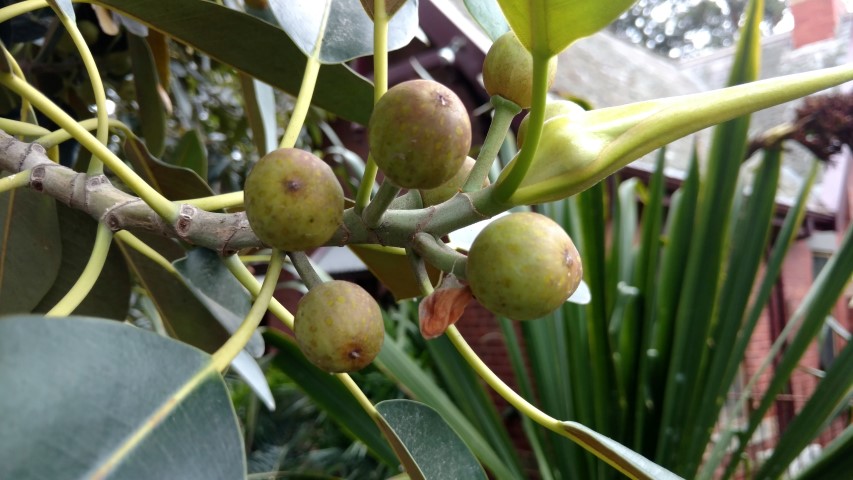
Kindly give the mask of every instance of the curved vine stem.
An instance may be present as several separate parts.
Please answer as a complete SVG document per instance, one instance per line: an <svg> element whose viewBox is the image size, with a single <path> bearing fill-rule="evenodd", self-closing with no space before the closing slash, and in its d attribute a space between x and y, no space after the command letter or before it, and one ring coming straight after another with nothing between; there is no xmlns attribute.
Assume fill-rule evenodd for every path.
<svg viewBox="0 0 853 480"><path fill-rule="evenodd" d="M81 275L69 291L51 310L47 312L46 316L68 316L79 306L89 293L97 280L104 266L109 250L113 235L109 228L104 223L99 223L96 234L95 241L90 257Z"/></svg>
<svg viewBox="0 0 853 480"><path fill-rule="evenodd" d="M290 118L280 144L278 148L291 148L295 145L303 125L309 109L315 88L320 66L319 61L311 55L307 60L301 86Z"/></svg>
<svg viewBox="0 0 853 480"><path fill-rule="evenodd" d="M43 127L26 122L4 118L0 118L0 129L12 135L18 135L30 137L40 137L51 134L50 130Z"/></svg>
<svg viewBox="0 0 853 480"><path fill-rule="evenodd" d="M521 183L531 164L542 134L544 119L544 111L546 102L548 85L547 77L548 73L548 64L551 57L533 53L533 77L532 106L530 112L530 118L524 144L517 158L514 166L504 179L496 185L495 198L502 203L506 203Z"/></svg>
<svg viewBox="0 0 853 480"><path fill-rule="evenodd" d="M283 253L274 249L263 283L257 293L251 308L238 329L212 356L212 364L219 372L224 371L237 355L246 345L254 332L259 326L270 303L274 293L282 267ZM243 264L237 258L237 263ZM236 258L233 254L230 258Z"/></svg>
<svg viewBox="0 0 853 480"><path fill-rule="evenodd" d="M89 48L77 25L61 8L55 7L53 9L72 40L80 55L93 90L97 119L96 139L104 145L108 145L109 121L106 104L106 95L103 83L95 61ZM89 163L87 174L92 175L98 175L103 173L103 162L95 155Z"/></svg>
<svg viewBox="0 0 853 480"><path fill-rule="evenodd" d="M107 166L137 195L160 216L169 223L176 222L180 209L141 178L106 146L101 143L75 120L39 91L23 80L8 73L0 73L0 83L21 96L27 99L59 126L67 131L88 150L102 159Z"/></svg>
<svg viewBox="0 0 853 480"><path fill-rule="evenodd" d="M181 276L171 262L143 241L126 230L118 231L114 235L116 239L134 249L161 267L166 271L176 276Z"/></svg>
<svg viewBox="0 0 853 480"><path fill-rule="evenodd" d="M459 278L466 278L466 271L467 257L446 245L438 238L430 234L424 232L420 232L414 235L411 248L432 265L442 271L450 273Z"/></svg>
<svg viewBox="0 0 853 480"><path fill-rule="evenodd" d="M384 95L388 87L388 58L387 54L388 34L388 25L389 21L385 5L385 0L374 0L374 53L373 57L374 65L374 105ZM369 152L363 175L356 195L355 208L356 213L361 213L369 203L371 194L378 170L375 160Z"/></svg>
<svg viewBox="0 0 853 480"><path fill-rule="evenodd" d="M513 119L521 110L517 104L498 95L491 97L491 102L494 107L494 115L485 139L472 170L462 188L462 192L471 192L481 189L504 141Z"/></svg>
<svg viewBox="0 0 853 480"><path fill-rule="evenodd" d="M445 332L453 345L470 366L493 390L524 415L540 425L560 435L565 436L618 470L630 478L640 478L625 466L616 462L601 451L605 446L596 445L591 441L574 434L568 430L565 423L550 416L540 410L525 399L505 383L479 358L454 325L450 325Z"/></svg>

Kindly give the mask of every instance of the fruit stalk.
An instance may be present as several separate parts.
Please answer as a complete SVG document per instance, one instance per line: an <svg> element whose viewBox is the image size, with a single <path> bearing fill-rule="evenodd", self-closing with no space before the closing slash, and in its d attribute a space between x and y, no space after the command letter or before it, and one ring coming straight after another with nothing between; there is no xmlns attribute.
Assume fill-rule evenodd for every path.
<svg viewBox="0 0 853 480"><path fill-rule="evenodd" d="M362 218L365 224L369 228L375 228L380 224L384 214L397 196L401 189L390 182L386 180L381 185L376 195L363 211Z"/></svg>
<svg viewBox="0 0 853 480"><path fill-rule="evenodd" d="M494 115L485 139L477 158L476 163L469 176L462 188L463 193L479 190L487 177L510 127L512 119L522 110L517 104L500 96L496 95L491 97L491 102L494 107Z"/></svg>
<svg viewBox="0 0 853 480"><path fill-rule="evenodd" d="M305 252L289 252L288 255L299 276L308 288L311 289L323 283L323 281L313 267L308 256Z"/></svg>

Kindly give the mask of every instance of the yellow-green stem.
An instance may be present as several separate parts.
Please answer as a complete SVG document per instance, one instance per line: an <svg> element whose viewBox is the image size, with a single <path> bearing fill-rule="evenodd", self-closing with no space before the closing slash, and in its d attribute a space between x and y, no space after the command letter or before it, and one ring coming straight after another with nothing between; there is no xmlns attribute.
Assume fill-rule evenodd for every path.
<svg viewBox="0 0 853 480"><path fill-rule="evenodd" d="M290 148L294 147L305 120L313 95L320 66L319 62L314 56L308 57L302 82L294 107L279 147L282 148Z"/></svg>
<svg viewBox="0 0 853 480"><path fill-rule="evenodd" d="M36 137L50 134L50 131L43 127L27 122L4 118L0 118L0 129L11 135L19 135L29 137Z"/></svg>
<svg viewBox="0 0 853 480"><path fill-rule="evenodd" d="M2 193L29 185L31 170L25 170L20 172L9 175L0 179L0 193Z"/></svg>
<svg viewBox="0 0 853 480"><path fill-rule="evenodd" d="M11 73L24 81L26 81L23 71L12 54L0 43L0 48L7 62L11 68ZM34 109L30 102L26 98L22 98L22 102L20 110L20 119L22 122L33 123L37 123Z"/></svg>
<svg viewBox="0 0 853 480"><path fill-rule="evenodd" d="M170 261L164 257L158 252L149 246L137 237L125 230L123 230L115 233L115 237L119 240L140 253L157 264L168 272L174 275L180 275Z"/></svg>
<svg viewBox="0 0 853 480"><path fill-rule="evenodd" d="M0 83L21 96L28 99L37 108L58 125L69 132L85 148L102 159L109 168L137 195L168 223L173 223L177 220L179 208L163 196L141 178L106 146L101 143L75 120L56 105L39 91L24 81L8 73L0 73Z"/></svg>
<svg viewBox="0 0 853 480"><path fill-rule="evenodd" d="M544 413L518 394L507 385L482 361L468 344L455 326L451 324L445 333L460 354L474 371L494 390L509 403L530 419L544 427L558 434L568 438L597 456L627 476L634 477L620 465L605 456L581 438L572 434L565 429L562 421L556 419Z"/></svg>
<svg viewBox="0 0 853 480"><path fill-rule="evenodd" d="M374 0L374 9L374 105L388 89L388 59L387 55L388 19L384 0ZM378 168L371 154L368 154L368 158L358 191L356 196L355 211L360 214L368 204L378 171Z"/></svg>
<svg viewBox="0 0 853 480"><path fill-rule="evenodd" d="M26 0L18 3L14 3L6 7L0 8L0 23L2 23L18 16L42 8L46 8L49 6L45 0Z"/></svg>
<svg viewBox="0 0 853 480"><path fill-rule="evenodd" d="M77 25L64 11L57 7L53 9L68 33L79 53L93 89L97 119L96 139L102 144L107 145L109 129L106 102L106 96L102 80L95 61L88 46ZM97 156L93 156L88 166L87 175L97 175L103 173L103 163Z"/></svg>
<svg viewBox="0 0 853 480"><path fill-rule="evenodd" d="M512 169L504 179L496 185L494 195L496 200L505 204L521 183L531 164L542 134L544 119L544 111L547 97L548 83L548 64L551 57L539 54L533 54L533 80L532 103L527 131L524 144Z"/></svg>
<svg viewBox="0 0 853 480"><path fill-rule="evenodd" d="M278 250L274 250L262 285L247 315L238 329L212 356L211 362L218 371L224 371L246 345L262 320L267 310L278 282L282 266L283 253Z"/></svg>
<svg viewBox="0 0 853 480"><path fill-rule="evenodd" d="M44 134L39 138L34 141L38 143L46 148L50 148L74 138L66 129L58 129ZM130 137L134 135L128 126L122 122L116 119L108 119L108 127L122 131L126 136ZM98 128L98 117L77 121L80 126L88 131Z"/></svg>
<svg viewBox="0 0 853 480"><path fill-rule="evenodd" d="M96 234L95 241L90 257L83 271L78 279L69 291L51 310L47 312L46 316L68 316L79 306L89 293L100 275L106 260L113 235L107 226L99 223Z"/></svg>
<svg viewBox="0 0 853 480"><path fill-rule="evenodd" d="M229 193L216 195L207 197L203 197L192 199L183 200L179 202L188 204L204 210L211 211L242 206L244 201L244 191L238 191Z"/></svg>

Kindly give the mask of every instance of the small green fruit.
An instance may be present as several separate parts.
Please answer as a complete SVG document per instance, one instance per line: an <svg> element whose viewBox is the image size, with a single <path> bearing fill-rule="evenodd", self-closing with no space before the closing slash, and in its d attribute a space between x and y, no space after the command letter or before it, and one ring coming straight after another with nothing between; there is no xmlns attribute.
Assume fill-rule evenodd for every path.
<svg viewBox="0 0 853 480"><path fill-rule="evenodd" d="M424 206L437 205L449 199L461 190L476 162L473 158L467 156L462 165L455 175L439 186L433 189L421 190L421 194ZM485 187L489 185L489 179L485 178L482 186Z"/></svg>
<svg viewBox="0 0 853 480"><path fill-rule="evenodd" d="M342 189L330 167L319 158L308 152L298 149L286 148L273 151L259 160L248 176L244 188L244 204L249 223L260 240L274 248L287 251L303 251L321 246L329 240L342 222L344 206L344 197Z"/></svg>
<svg viewBox="0 0 853 480"><path fill-rule="evenodd" d="M373 361L381 349L384 339L384 326L382 314L377 303L364 289L353 283L335 280L321 284L311 289L299 302L294 322L294 334L300 349L311 362L319 368L330 373L352 372L363 368Z"/></svg>
<svg viewBox="0 0 853 480"><path fill-rule="evenodd" d="M524 110L532 106L533 62L531 54L521 43L513 32L509 31L496 40L487 54L483 66L483 82L488 93L493 96L498 95L515 103ZM556 74L557 64L557 56L551 58L548 65L548 88L552 85Z"/></svg>
<svg viewBox="0 0 853 480"><path fill-rule="evenodd" d="M377 165L394 184L400 187L414 189L428 189L437 187L452 177L459 170L471 146L471 126L467 112L461 101L451 90L436 82L428 80L413 80L396 85L387 91L375 105L369 124L369 144L371 153Z"/></svg>
<svg viewBox="0 0 853 480"><path fill-rule="evenodd" d="M557 223L545 216L530 212L509 214L496 220L483 229L474 241L468 254L467 267L467 278L473 294L484 307L497 314L516 320L527 320L541 317L555 310L577 289L582 277L581 259L571 239Z"/></svg>

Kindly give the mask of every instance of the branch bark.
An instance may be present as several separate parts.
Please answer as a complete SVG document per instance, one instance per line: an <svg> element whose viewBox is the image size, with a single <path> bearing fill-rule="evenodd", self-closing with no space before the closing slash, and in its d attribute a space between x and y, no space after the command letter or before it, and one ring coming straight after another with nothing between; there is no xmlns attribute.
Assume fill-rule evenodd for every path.
<svg viewBox="0 0 853 480"><path fill-rule="evenodd" d="M180 215L174 223L166 222L140 198L129 194L114 186L105 175L89 176L57 164L47 157L45 149L40 144L23 142L0 130L0 170L16 173L30 170L28 187L52 197L71 207L85 212L97 220L104 223L114 232L121 230L140 230L161 235L213 250L222 255L232 254L242 249L265 246L253 232L244 212L232 213L209 212L186 203L180 205ZM459 194L443 204L426 208L406 209L414 206L409 195L398 198L383 218L382 224L369 229L351 207L345 212L343 224L327 244L339 246L370 243L402 247L409 246L417 232L426 232L439 237L457 229L504 211L506 207L495 203L490 188L476 192Z"/></svg>

